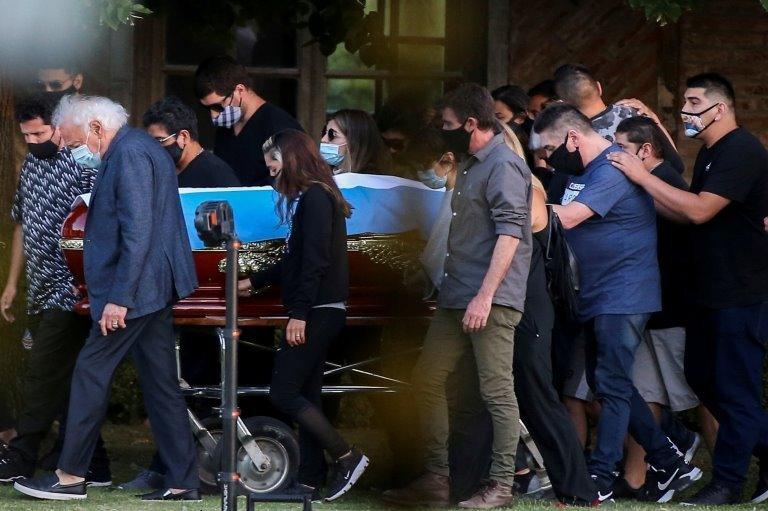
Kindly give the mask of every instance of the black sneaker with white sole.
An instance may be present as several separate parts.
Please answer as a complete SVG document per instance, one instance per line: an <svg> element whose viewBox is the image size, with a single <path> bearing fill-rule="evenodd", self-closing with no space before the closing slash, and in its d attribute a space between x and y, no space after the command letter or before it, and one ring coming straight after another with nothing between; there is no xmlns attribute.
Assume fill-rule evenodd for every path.
<svg viewBox="0 0 768 511"><path fill-rule="evenodd" d="M107 467L92 467L87 472L85 477L87 487L108 487L112 485L111 470Z"/></svg>
<svg viewBox="0 0 768 511"><path fill-rule="evenodd" d="M369 459L356 448L354 446L349 452L334 462L333 469L328 489L328 493L324 500L328 501L332 501L337 499L349 491L365 471L369 463Z"/></svg>
<svg viewBox="0 0 768 511"><path fill-rule="evenodd" d="M14 484L14 489L28 496L40 499L49 500L83 500L87 497L85 480L74 484L63 485L59 483L58 476L54 473L48 473L35 479L19 479Z"/></svg>
<svg viewBox="0 0 768 511"><path fill-rule="evenodd" d="M32 477L35 468L33 463L26 462L21 454L22 453L11 447L5 449L0 458L0 483L10 483L22 478Z"/></svg>
<svg viewBox="0 0 768 511"><path fill-rule="evenodd" d="M683 455L686 463L690 463L693 459L702 442L702 438L700 434L694 432L690 432L690 436L686 445L678 446L679 449Z"/></svg>
<svg viewBox="0 0 768 511"><path fill-rule="evenodd" d="M143 501L165 502L170 501L198 502L202 502L198 489L190 489L175 493L168 489L160 489L149 493L138 496Z"/></svg>
<svg viewBox="0 0 768 511"><path fill-rule="evenodd" d="M597 502L601 504L606 503L611 503L615 502L614 497L613 499L614 491L613 487L615 482L612 480L606 480L595 475L591 475L591 477L594 482L597 489Z"/></svg>
<svg viewBox="0 0 768 511"><path fill-rule="evenodd" d="M674 464L668 467L660 468L650 465L646 475L646 481L642 489L640 496L640 500L651 502L664 503L668 502L673 498L674 494L687 488L694 482L700 479L703 473L700 469L686 462L681 455Z"/></svg>

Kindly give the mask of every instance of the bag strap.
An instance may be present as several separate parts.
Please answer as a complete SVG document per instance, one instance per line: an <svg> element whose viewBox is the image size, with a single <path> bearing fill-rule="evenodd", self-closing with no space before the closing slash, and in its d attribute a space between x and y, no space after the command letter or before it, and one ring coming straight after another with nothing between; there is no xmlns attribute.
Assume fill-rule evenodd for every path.
<svg viewBox="0 0 768 511"><path fill-rule="evenodd" d="M544 256L546 260L551 260L550 250L552 245L552 240L554 220L558 219L551 204L547 204L546 207L548 211L547 241L547 243Z"/></svg>

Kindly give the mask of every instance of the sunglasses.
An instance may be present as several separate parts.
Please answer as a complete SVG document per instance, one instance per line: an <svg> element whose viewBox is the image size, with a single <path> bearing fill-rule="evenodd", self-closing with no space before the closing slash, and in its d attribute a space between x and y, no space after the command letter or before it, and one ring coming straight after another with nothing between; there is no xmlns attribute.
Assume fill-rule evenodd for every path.
<svg viewBox="0 0 768 511"><path fill-rule="evenodd" d="M221 103L213 104L208 106L207 108L212 111L220 113L223 112L226 105L224 104L229 100L230 100L230 105L233 99L234 90L231 94L224 98Z"/></svg>
<svg viewBox="0 0 768 511"><path fill-rule="evenodd" d="M328 140L332 142L335 138L340 137L342 134L334 129L333 128L327 129L329 128L323 128L321 135L321 138L326 136L327 135L328 136Z"/></svg>

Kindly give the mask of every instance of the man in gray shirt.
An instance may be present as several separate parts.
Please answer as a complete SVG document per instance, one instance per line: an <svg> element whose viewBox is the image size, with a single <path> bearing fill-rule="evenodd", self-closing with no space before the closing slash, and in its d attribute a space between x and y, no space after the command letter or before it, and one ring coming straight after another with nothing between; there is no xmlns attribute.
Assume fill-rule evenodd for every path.
<svg viewBox="0 0 768 511"><path fill-rule="evenodd" d="M445 505L449 504L448 469L448 411L445 389L446 380L466 351L472 350L476 361L481 395L493 423L493 450L489 481L474 496L458 505L469 508L490 508L506 506L513 500L512 484L515 470L514 458L519 436L519 419L512 374L515 328L522 316L531 254L531 228L529 215L531 196L531 173L524 161L506 145L503 133L496 134L492 95L484 88L475 84L465 84L447 95L442 104L443 134L451 152L469 155L460 167L452 201L452 216L443 281L438 301L438 308L432 320L414 376L424 432L425 474L403 489L386 492L385 499L402 504Z"/></svg>

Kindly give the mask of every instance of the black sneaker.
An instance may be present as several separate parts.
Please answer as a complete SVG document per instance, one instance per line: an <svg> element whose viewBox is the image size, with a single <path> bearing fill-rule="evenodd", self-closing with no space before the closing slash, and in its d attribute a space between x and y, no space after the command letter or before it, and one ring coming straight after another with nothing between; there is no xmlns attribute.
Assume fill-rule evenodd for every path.
<svg viewBox="0 0 768 511"><path fill-rule="evenodd" d="M190 489L176 493L172 493L170 489L159 489L159 490L139 496L142 501L175 501L198 502L202 501L198 489Z"/></svg>
<svg viewBox="0 0 768 511"><path fill-rule="evenodd" d="M730 487L725 486L714 481L711 481L694 495L681 502L681 505L690 506L703 505L707 506L733 504L739 503L741 495L741 491Z"/></svg>
<svg viewBox="0 0 768 511"><path fill-rule="evenodd" d="M327 501L332 501L337 499L349 491L365 471L369 463L369 459L356 448L354 446L351 451L334 462L329 486L328 487L328 494L325 499Z"/></svg>
<svg viewBox="0 0 768 511"><path fill-rule="evenodd" d="M55 473L48 473L38 478L17 480L14 484L14 489L22 493L31 497L48 500L81 500L87 497L85 480L79 483L64 485L60 484L58 477Z"/></svg>
<svg viewBox="0 0 768 511"><path fill-rule="evenodd" d="M112 479L109 467L95 467L91 466L85 476L87 486L92 487L108 487L112 485Z"/></svg>
<svg viewBox="0 0 768 511"><path fill-rule="evenodd" d="M768 461L761 460L759 464L759 470L757 484L754 492L750 500L751 503L761 503L768 500Z"/></svg>
<svg viewBox="0 0 768 511"><path fill-rule="evenodd" d="M613 498L627 500L638 500L641 494L642 488L634 488L628 483L624 477L617 477L613 485Z"/></svg>
<svg viewBox="0 0 768 511"><path fill-rule="evenodd" d="M118 489L123 490L141 491L146 490L157 490L165 487L165 482L164 475L161 474L152 470L147 469L141 471L134 479L130 481L117 486Z"/></svg>
<svg viewBox="0 0 768 511"><path fill-rule="evenodd" d="M685 463L690 463L695 455L700 446L702 441L702 437L697 433L693 432L689 432L690 434L685 444L677 447L684 457Z"/></svg>
<svg viewBox="0 0 768 511"><path fill-rule="evenodd" d="M0 483L10 483L22 478L30 478L34 473L34 464L27 462L18 450L8 447L0 458Z"/></svg>
<svg viewBox="0 0 768 511"><path fill-rule="evenodd" d="M597 500L600 504L604 503L615 502L613 496L613 480L607 480L600 478L596 475L591 475L591 477L594 482L597 489Z"/></svg>
<svg viewBox="0 0 768 511"><path fill-rule="evenodd" d="M646 481L642 489L641 500L650 502L665 503L670 501L676 492L684 490L702 477L702 471L698 468L685 462L681 455L675 464L669 467L659 468L650 465L646 475Z"/></svg>

